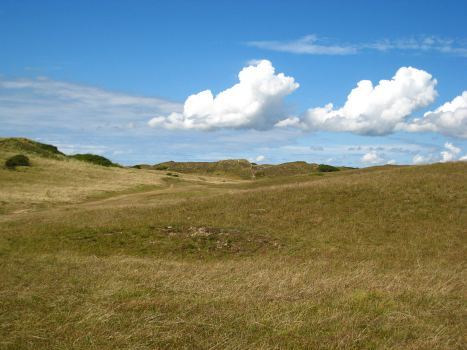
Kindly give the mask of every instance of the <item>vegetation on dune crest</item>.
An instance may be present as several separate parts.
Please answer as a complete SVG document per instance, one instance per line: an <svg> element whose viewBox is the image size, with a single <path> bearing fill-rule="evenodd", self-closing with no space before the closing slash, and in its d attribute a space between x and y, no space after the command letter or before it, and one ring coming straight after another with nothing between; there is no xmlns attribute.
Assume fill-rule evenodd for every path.
<svg viewBox="0 0 467 350"><path fill-rule="evenodd" d="M97 165L108 167L119 167L120 165L114 163L108 159L102 156L93 154L76 154L69 156L71 158L91 163Z"/></svg>
<svg viewBox="0 0 467 350"><path fill-rule="evenodd" d="M120 165L114 163L108 159L102 156L91 154L77 154L68 156L58 150L57 146L42 143L24 138L0 138L0 154L4 152L8 153L15 152L19 152L33 156L37 156L39 157L59 160L74 159L91 163L97 165L109 167L119 167Z"/></svg>
<svg viewBox="0 0 467 350"><path fill-rule="evenodd" d="M336 167L329 165L323 164L319 164L317 168L318 171L321 172L330 172L339 171L340 169Z"/></svg>
<svg viewBox="0 0 467 350"><path fill-rule="evenodd" d="M0 150L18 152L28 153L37 155L42 157L55 158L61 159L66 156L56 148L58 147L51 145L42 143L28 139L24 138L0 138Z"/></svg>

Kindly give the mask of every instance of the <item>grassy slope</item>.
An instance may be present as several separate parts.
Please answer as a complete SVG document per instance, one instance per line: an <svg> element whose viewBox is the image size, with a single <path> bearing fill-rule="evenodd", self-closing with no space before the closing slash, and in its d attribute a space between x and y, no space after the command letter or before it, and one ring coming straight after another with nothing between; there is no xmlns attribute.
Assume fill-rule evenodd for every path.
<svg viewBox="0 0 467 350"><path fill-rule="evenodd" d="M114 168L107 168L75 160L64 158L48 158L32 153L23 152L31 159L32 167L19 167L15 170L10 170L0 166L0 182L1 186L0 207L0 214L15 211L26 210L64 203L81 201L91 196L98 196L128 190L140 190L144 188L151 188L162 185L162 175L154 172ZM12 150L0 149L0 164L4 162L10 156L19 153Z"/></svg>
<svg viewBox="0 0 467 350"><path fill-rule="evenodd" d="M50 210L7 215L0 228L0 348L13 349L90 349L218 348L223 349L258 348L356 348L461 349L465 342L466 312L465 267L467 214L467 163L455 163L413 167L364 169L314 176L299 176L240 183L216 184L189 178L169 179L164 189L127 194L108 199L56 207ZM20 192L43 183L39 173L26 187L14 186ZM110 169L130 173L138 170ZM18 177L11 182L23 183Z"/></svg>

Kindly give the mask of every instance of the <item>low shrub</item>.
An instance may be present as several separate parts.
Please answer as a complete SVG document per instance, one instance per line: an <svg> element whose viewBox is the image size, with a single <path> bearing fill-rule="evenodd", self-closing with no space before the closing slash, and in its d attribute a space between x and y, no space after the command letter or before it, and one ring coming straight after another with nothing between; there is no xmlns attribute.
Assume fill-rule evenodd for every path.
<svg viewBox="0 0 467 350"><path fill-rule="evenodd" d="M5 166L8 168L14 168L17 166L31 166L30 161L28 157L24 155L20 154L8 158L5 162Z"/></svg>
<svg viewBox="0 0 467 350"><path fill-rule="evenodd" d="M156 170L166 170L170 168L166 165L162 165L158 164L160 165L155 165L154 168Z"/></svg>
<svg viewBox="0 0 467 350"><path fill-rule="evenodd" d="M330 165L324 164L319 164L318 167L318 171L321 172L330 172L339 171L339 168Z"/></svg>
<svg viewBox="0 0 467 350"><path fill-rule="evenodd" d="M120 165L114 163L108 159L102 156L91 154L76 154L69 157L82 161L84 161L98 165L108 167L116 167Z"/></svg>

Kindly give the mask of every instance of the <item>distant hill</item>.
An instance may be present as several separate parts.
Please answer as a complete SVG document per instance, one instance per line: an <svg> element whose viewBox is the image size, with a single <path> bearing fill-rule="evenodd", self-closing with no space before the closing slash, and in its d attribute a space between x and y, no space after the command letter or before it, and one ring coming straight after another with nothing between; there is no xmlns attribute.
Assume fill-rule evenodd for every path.
<svg viewBox="0 0 467 350"><path fill-rule="evenodd" d="M102 166L121 166L102 156L93 154L84 154L66 155L58 150L56 146L35 141L25 138L0 138L0 152L5 153L12 154L16 153L55 159L61 160L70 158Z"/></svg>
<svg viewBox="0 0 467 350"><path fill-rule="evenodd" d="M304 161L296 161L294 162L289 162L276 165L254 165L254 171L255 177L270 177L283 176L298 175L310 173L318 171L318 164L312 163L308 163Z"/></svg>
<svg viewBox="0 0 467 350"><path fill-rule="evenodd" d="M275 165L267 164L256 164L244 159L236 160L224 160L213 162L180 162L170 161L157 164L151 167L156 170L164 170L185 173L224 176L246 179L251 179L269 177L275 177L301 175L320 172L322 168L320 164L313 163L309 163L302 161L289 162ZM351 168L339 167L334 170L343 170ZM138 167L147 169L148 165L140 165Z"/></svg>
<svg viewBox="0 0 467 350"><path fill-rule="evenodd" d="M170 161L157 164L152 167L156 170L165 170L183 173L192 173L208 175L230 176L238 178L247 179L253 178L254 171L252 163L244 159L239 159L237 160L223 160L215 162L178 162Z"/></svg>
<svg viewBox="0 0 467 350"><path fill-rule="evenodd" d="M289 162L275 165L269 164L260 164L252 163L245 159L234 159L232 160L223 160L212 162L182 162L168 161L153 165L142 164L133 166L135 168L153 170L166 170L172 172L227 177L238 179L254 179L300 175L320 172L323 168L323 164L309 163L302 161ZM102 166L111 167L121 166L102 156L91 154L77 154L68 156L58 150L56 146L42 143L25 138L0 138L0 152L7 153L11 155L17 153L61 160L66 159L74 159ZM334 170L345 170L351 168L343 167L339 167Z"/></svg>
<svg viewBox="0 0 467 350"><path fill-rule="evenodd" d="M56 158L67 157L64 153L60 152L56 146L51 145L42 143L25 138L0 138L0 150L8 152L13 152L31 154L49 158Z"/></svg>

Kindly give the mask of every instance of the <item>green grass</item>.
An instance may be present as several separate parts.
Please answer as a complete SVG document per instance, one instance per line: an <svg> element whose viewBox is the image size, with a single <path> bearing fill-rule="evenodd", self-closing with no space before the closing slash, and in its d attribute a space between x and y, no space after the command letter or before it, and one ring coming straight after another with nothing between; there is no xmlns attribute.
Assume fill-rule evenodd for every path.
<svg viewBox="0 0 467 350"><path fill-rule="evenodd" d="M109 183L126 176L127 188L104 195L72 202L57 202L49 208L0 215L0 349L456 349L464 349L467 309L466 288L467 162L405 167L382 167L326 173L272 177L254 181L232 181L182 174L177 179L153 170L105 168L74 161L73 166L82 167L89 178L106 170L113 176ZM46 173L61 186L63 179L48 166L40 174L25 172L22 177L6 178L10 185L16 184L19 191L38 182L52 191L56 184L40 180ZM141 177L157 176L160 181L158 186L136 184L135 174ZM58 166L67 162L53 160L49 165ZM89 193L101 193L89 184ZM0 182L7 181L0 170ZM35 157L32 163L45 161Z"/></svg>

